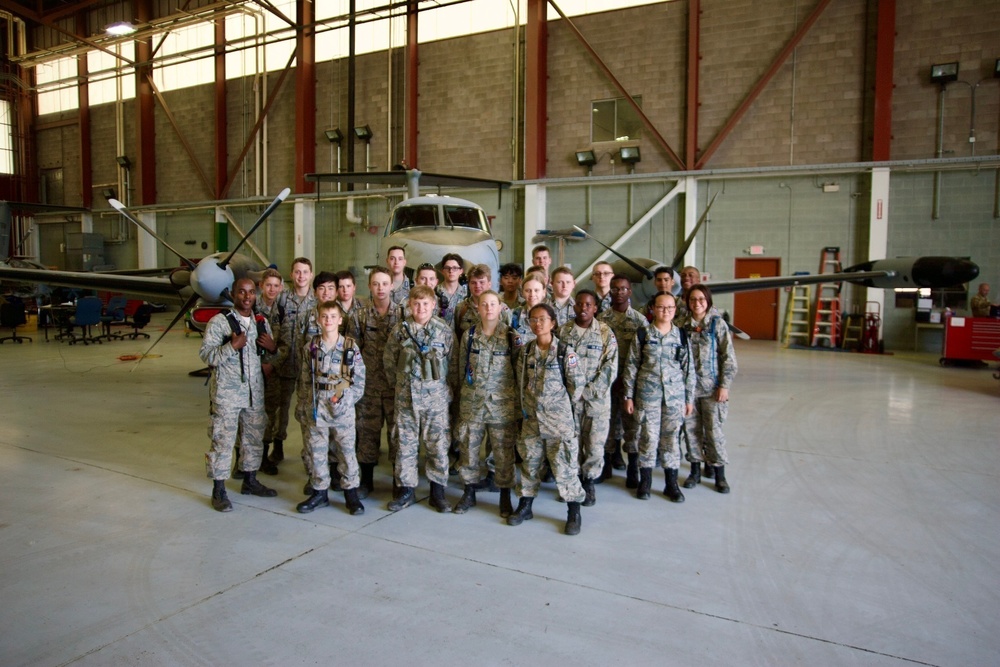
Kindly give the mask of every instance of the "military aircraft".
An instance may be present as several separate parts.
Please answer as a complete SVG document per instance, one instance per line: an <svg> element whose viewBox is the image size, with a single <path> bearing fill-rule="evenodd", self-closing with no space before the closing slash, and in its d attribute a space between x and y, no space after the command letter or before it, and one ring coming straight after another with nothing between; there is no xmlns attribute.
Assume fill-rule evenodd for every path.
<svg viewBox="0 0 1000 667"><path fill-rule="evenodd" d="M384 265L389 247L402 246L406 252L408 272L426 262L440 268L443 255L452 252L460 254L467 270L477 263L490 266L495 290L499 279L499 252L503 243L494 237L489 221L482 207L468 200L438 194L420 195L420 185L442 187L497 187L498 193L510 187L510 182L420 172L417 168L384 172L313 173L305 175L306 180L315 182L348 183L369 183L407 186L407 197L393 208L380 239L377 260Z"/></svg>
<svg viewBox="0 0 1000 667"><path fill-rule="evenodd" d="M167 278L139 275L125 275L117 273L75 272L40 269L15 268L7 266L0 267L0 279L13 281L119 292L158 301L168 301L182 304L178 314L152 344L150 349L194 307L193 317L202 324L223 309L231 306L230 289L236 279L246 277L260 279L253 274L264 268L253 260L237 253L244 243L287 197L291 190L285 188L265 209L254 224L232 251L207 256L196 263L178 251L132 214L118 200L110 199L109 203L131 222L143 229L182 261L183 266L173 270Z"/></svg>

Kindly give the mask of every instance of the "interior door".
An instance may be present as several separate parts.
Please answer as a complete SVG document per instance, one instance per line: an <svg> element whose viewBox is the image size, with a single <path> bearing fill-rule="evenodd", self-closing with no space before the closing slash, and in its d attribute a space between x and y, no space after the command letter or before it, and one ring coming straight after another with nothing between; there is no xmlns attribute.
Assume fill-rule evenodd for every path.
<svg viewBox="0 0 1000 667"><path fill-rule="evenodd" d="M778 340L778 323L779 289L734 293L734 301L733 324L749 334L753 339L764 340ZM750 278L780 276L780 258L735 258L735 278Z"/></svg>

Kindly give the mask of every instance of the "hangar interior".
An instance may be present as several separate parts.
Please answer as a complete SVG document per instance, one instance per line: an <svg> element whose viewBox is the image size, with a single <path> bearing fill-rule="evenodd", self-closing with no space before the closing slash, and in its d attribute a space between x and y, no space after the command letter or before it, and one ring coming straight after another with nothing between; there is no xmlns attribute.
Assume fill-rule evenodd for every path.
<svg viewBox="0 0 1000 667"><path fill-rule="evenodd" d="M15 217L6 254L66 269L69 234L100 234L104 265L126 270L177 264L174 257L120 217L106 202L116 196L167 240L199 257L231 247L281 187L293 193L253 238L253 253L285 270L299 254L333 270L374 265L383 224L404 191L380 186L340 190L305 180L306 173L388 170L401 163L428 172L510 180L509 191L450 190L483 206L503 247L500 260L527 262L536 232L579 225L627 255L668 261L714 196L716 201L685 259L718 281L733 278L739 258L775 258L782 273L816 272L823 247L838 246L844 266L882 257L952 255L976 261L982 281L1000 285L1000 4L978 0L676 0L627 3L560 0L0 0L4 70L0 83L0 199L84 209ZM207 416L203 388L184 375L198 344L175 330L134 374L109 358L106 349L37 345L0 348L10 427L2 439L0 474L12 497L3 510L4 596L4 664L211 664L234 656L255 664L315 662L317 645L339 660L547 662L605 663L673 655L714 664L992 664L1000 651L994 626L1000 594L989 566L998 559L995 383L985 371L937 368L940 337L915 338L913 296L850 287L844 310L879 305L886 358L780 350L766 340L743 343L731 424L737 454L731 499L698 488L684 508L636 505L623 488L607 489L579 541L567 544L543 521L512 534L487 512L443 523L421 506L395 517L372 507L362 524L333 512L305 520L294 513L298 470L282 469L278 504L245 499L226 520L207 512L199 462ZM566 243L564 261L583 275L603 249L584 241ZM971 284L945 298L960 313L977 286ZM336 589L317 593L316 577L333 574ZM932 67L952 64L956 72L933 82ZM638 148L638 162L623 162L622 148ZM780 324L789 295L781 292L775 309ZM111 36L113 24L129 24L135 32Z"/></svg>

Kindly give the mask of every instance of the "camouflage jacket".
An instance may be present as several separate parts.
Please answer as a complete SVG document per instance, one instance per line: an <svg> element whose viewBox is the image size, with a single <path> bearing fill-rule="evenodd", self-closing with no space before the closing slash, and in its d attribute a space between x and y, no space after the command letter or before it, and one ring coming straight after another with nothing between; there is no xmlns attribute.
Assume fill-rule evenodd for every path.
<svg viewBox="0 0 1000 667"><path fill-rule="evenodd" d="M694 322L691 315L685 318L682 325L687 334L692 356L692 368L696 377L695 396L702 397L710 395L718 388L729 389L738 369L731 332L726 322L718 312L713 309L702 322Z"/></svg>
<svg viewBox="0 0 1000 667"><path fill-rule="evenodd" d="M606 411L610 410L610 387L617 376L618 368L618 347L616 338L610 327L595 318L587 329L582 330L571 320L558 329L558 338L571 345L579 358L585 383L580 399L594 409Z"/></svg>
<svg viewBox="0 0 1000 667"><path fill-rule="evenodd" d="M232 408L253 408L264 410L264 380L259 356L256 352L257 328L253 317L243 318L234 310L216 314L209 322L204 333L199 354L202 361L212 368L209 384L210 399L212 404ZM228 312L235 313L241 331L247 334L247 344L240 350L234 350L230 342L233 330L227 317ZM265 320L264 325L270 334L269 326Z"/></svg>
<svg viewBox="0 0 1000 667"><path fill-rule="evenodd" d="M256 313L263 315L268 321L270 331L274 332L275 340L277 347L275 352L265 352L261 358L261 364L271 364L276 370L281 368L284 363L289 351L288 343L281 335L283 310L279 305L278 299L269 307L264 303L262 295L258 295L256 304L254 309Z"/></svg>
<svg viewBox="0 0 1000 667"><path fill-rule="evenodd" d="M383 366L383 355L388 338L394 326L402 321L404 310L401 306L391 304L384 315L380 315L373 302L369 301L351 317L349 326L345 324L345 333L355 339L360 349L367 371L366 386L369 394L392 395L395 383L394 369L386 370Z"/></svg>
<svg viewBox="0 0 1000 667"><path fill-rule="evenodd" d="M629 357L631 345L635 338L637 330L646 326L647 321L641 313L630 307L625 312L619 313L611 308L598 314L597 319L609 326L615 335L619 346L618 357L618 365L617 382L621 381L624 375L624 369Z"/></svg>
<svg viewBox="0 0 1000 667"><path fill-rule="evenodd" d="M691 367L690 349L680 329L674 326L665 336L651 323L645 328L645 342L638 338L631 347L623 378L624 398L633 398L636 410L659 407L660 403L674 398L682 400L686 404L694 403L695 375Z"/></svg>
<svg viewBox="0 0 1000 667"><path fill-rule="evenodd" d="M306 329L313 314L316 303L316 299L312 291L301 298L288 290L279 294L278 303L284 311L284 318L280 335L284 340L288 350L283 364L278 371L282 378L297 378L300 348L308 339Z"/></svg>
<svg viewBox="0 0 1000 667"><path fill-rule="evenodd" d="M574 311L575 301L571 295L567 300L564 305L560 306L556 303L555 297L550 296L544 301L552 306L556 314L557 326L562 327L565 323L575 320L575 309Z"/></svg>
<svg viewBox="0 0 1000 667"><path fill-rule="evenodd" d="M297 390L298 400L295 416L300 423L321 426L332 426L346 418L355 419L354 407L364 392L366 377L365 365L359 347L352 341L351 349L345 349L347 337L341 335L333 349L327 347L320 336L316 336L300 348L300 373ZM338 390L337 386L342 378L351 384ZM336 403L331 402L331 397L340 394Z"/></svg>
<svg viewBox="0 0 1000 667"><path fill-rule="evenodd" d="M521 418L519 399L514 377L514 359L517 349L522 345L520 337L505 324L499 323L492 336L487 336L476 326L463 334L458 350L456 369L459 389L459 417L463 420L491 424L500 424L513 422Z"/></svg>
<svg viewBox="0 0 1000 667"><path fill-rule="evenodd" d="M393 379L397 399L409 397L413 394L446 390L448 403L451 399L451 389L455 383L455 373L453 359L455 337L448 325L441 318L432 317L423 327L418 327L410 317L394 326L388 337L383 354L383 366L387 376Z"/></svg>
<svg viewBox="0 0 1000 667"><path fill-rule="evenodd" d="M585 382L579 360L571 345L561 343L555 335L549 348L545 353L538 349L536 341L532 341L521 348L515 359L515 370L523 414L527 430L536 425L541 437L562 438L577 431L573 405L580 400Z"/></svg>

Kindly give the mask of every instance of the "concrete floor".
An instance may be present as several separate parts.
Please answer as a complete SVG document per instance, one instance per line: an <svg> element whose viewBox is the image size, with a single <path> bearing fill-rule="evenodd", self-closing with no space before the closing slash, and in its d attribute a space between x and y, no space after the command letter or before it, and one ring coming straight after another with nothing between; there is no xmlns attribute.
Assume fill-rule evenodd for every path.
<svg viewBox="0 0 1000 667"><path fill-rule="evenodd" d="M621 474L598 488L598 504L583 510L583 533L575 538L561 534L566 511L548 487L535 504L535 520L513 529L497 517L497 494L480 494L480 506L463 516L437 514L426 507L426 482L420 488L421 503L394 515L385 511L390 469L383 462L364 517L350 517L341 501L306 516L295 513L303 482L297 429L278 477L261 476L280 493L276 499L241 496L230 481L233 513L212 512L202 459L207 445L207 387L185 373L198 367L199 339L175 330L137 370L116 357L144 350L148 343L117 342L85 347L43 342L0 346L3 427L0 431L0 665L428 664L604 665L643 662L710 665L995 665L1000 663L1000 453L998 442L1000 384L985 370L940 368L932 355L869 356L779 349L773 342L738 342L739 365L728 426L733 493L724 497L706 485L688 492L684 505L672 505L658 493L644 503L625 490ZM455 480L448 494L455 501L461 492Z"/></svg>

